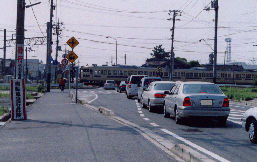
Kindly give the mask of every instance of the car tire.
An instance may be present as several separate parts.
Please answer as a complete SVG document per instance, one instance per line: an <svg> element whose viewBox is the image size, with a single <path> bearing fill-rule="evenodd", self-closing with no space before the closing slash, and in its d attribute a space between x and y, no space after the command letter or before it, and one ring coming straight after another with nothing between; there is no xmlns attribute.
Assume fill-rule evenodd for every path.
<svg viewBox="0 0 257 162"><path fill-rule="evenodd" d="M144 104L142 98L141 100L142 108L146 108L146 105Z"/></svg>
<svg viewBox="0 0 257 162"><path fill-rule="evenodd" d="M170 114L166 111L166 107L164 103L163 110L164 116L165 118L169 118L170 116Z"/></svg>
<svg viewBox="0 0 257 162"><path fill-rule="evenodd" d="M178 109L176 107L175 112L175 120L176 124L180 124L181 123L181 119L179 119L178 114Z"/></svg>
<svg viewBox="0 0 257 162"><path fill-rule="evenodd" d="M148 101L148 108L149 112L153 112L153 108L150 103L150 101Z"/></svg>
<svg viewBox="0 0 257 162"><path fill-rule="evenodd" d="M138 103L140 103L140 99L138 97L137 99Z"/></svg>
<svg viewBox="0 0 257 162"><path fill-rule="evenodd" d="M131 96L127 95L127 98L130 99L131 99Z"/></svg>
<svg viewBox="0 0 257 162"><path fill-rule="evenodd" d="M252 119L249 124L249 129L248 134L249 132L249 138L252 143L256 144L257 142L257 121L253 119Z"/></svg>

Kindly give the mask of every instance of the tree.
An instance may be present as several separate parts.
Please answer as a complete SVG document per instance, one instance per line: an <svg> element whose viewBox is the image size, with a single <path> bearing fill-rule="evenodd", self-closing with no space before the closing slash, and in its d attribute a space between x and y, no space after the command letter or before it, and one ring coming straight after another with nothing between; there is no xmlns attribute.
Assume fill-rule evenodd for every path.
<svg viewBox="0 0 257 162"><path fill-rule="evenodd" d="M150 54L154 59L159 60L166 60L170 58L170 53L169 52L165 52L165 49L161 47L163 46L161 45L154 47L153 53L150 53Z"/></svg>
<svg viewBox="0 0 257 162"><path fill-rule="evenodd" d="M193 60L188 63L190 66L191 67L200 67L201 66L198 61L195 61Z"/></svg>

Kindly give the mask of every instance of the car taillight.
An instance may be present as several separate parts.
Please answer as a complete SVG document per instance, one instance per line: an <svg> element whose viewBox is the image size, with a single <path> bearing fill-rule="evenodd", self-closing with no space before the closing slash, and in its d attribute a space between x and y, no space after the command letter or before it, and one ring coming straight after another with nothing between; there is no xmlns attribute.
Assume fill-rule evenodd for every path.
<svg viewBox="0 0 257 162"><path fill-rule="evenodd" d="M131 88L131 82L130 80L128 88Z"/></svg>
<svg viewBox="0 0 257 162"><path fill-rule="evenodd" d="M185 97L184 99L183 106L191 106L190 98L189 97Z"/></svg>
<svg viewBox="0 0 257 162"><path fill-rule="evenodd" d="M107 87L107 84L106 85Z"/></svg>
<svg viewBox="0 0 257 162"><path fill-rule="evenodd" d="M224 98L223 104L222 107L229 107L229 102L228 98Z"/></svg>
<svg viewBox="0 0 257 162"><path fill-rule="evenodd" d="M157 98L163 98L167 95L163 94L155 94L154 97Z"/></svg>

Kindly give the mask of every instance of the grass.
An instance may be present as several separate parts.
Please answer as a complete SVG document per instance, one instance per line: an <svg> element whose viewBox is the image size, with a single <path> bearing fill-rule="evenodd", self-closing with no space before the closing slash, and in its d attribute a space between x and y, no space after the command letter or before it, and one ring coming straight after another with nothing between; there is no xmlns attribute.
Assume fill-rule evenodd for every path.
<svg viewBox="0 0 257 162"><path fill-rule="evenodd" d="M0 116L4 114L5 113L7 113L9 111L7 107L4 107L3 104L0 108Z"/></svg>
<svg viewBox="0 0 257 162"><path fill-rule="evenodd" d="M229 87L220 87L221 89L229 99L238 100L246 100L244 101L253 100L255 98L257 98L257 88L245 88Z"/></svg>

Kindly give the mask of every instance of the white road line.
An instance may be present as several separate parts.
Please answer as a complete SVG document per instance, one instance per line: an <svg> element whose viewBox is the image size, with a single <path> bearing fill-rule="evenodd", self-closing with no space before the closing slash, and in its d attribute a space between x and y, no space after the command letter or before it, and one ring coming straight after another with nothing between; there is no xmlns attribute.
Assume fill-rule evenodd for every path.
<svg viewBox="0 0 257 162"><path fill-rule="evenodd" d="M145 116L143 115L145 114L140 114L141 117Z"/></svg>
<svg viewBox="0 0 257 162"><path fill-rule="evenodd" d="M241 116L242 118L243 114L230 114L229 116L235 117L236 116Z"/></svg>
<svg viewBox="0 0 257 162"><path fill-rule="evenodd" d="M152 125L156 127L157 127L160 126L155 123L149 123Z"/></svg>
<svg viewBox="0 0 257 162"><path fill-rule="evenodd" d="M138 113L142 114L143 112L142 111L138 111Z"/></svg>
<svg viewBox="0 0 257 162"><path fill-rule="evenodd" d="M95 97L93 100L86 102L90 104L90 103L94 101L99 97L97 96L99 95L95 94L94 93Z"/></svg>
<svg viewBox="0 0 257 162"><path fill-rule="evenodd" d="M192 142L185 139L165 129L162 129L160 130L176 138L181 141L182 141L187 144L191 146L192 147L196 148L197 150L201 151L210 156L213 157L213 158L223 162L229 162L229 161L223 158L218 155L207 150L193 143Z"/></svg>
<svg viewBox="0 0 257 162"><path fill-rule="evenodd" d="M236 107L241 107L239 106L233 106Z"/></svg>
<svg viewBox="0 0 257 162"><path fill-rule="evenodd" d="M137 109L140 111L143 109L139 108Z"/></svg>
<svg viewBox="0 0 257 162"><path fill-rule="evenodd" d="M241 118L235 117L228 117L228 119L234 119L241 120Z"/></svg>
<svg viewBox="0 0 257 162"><path fill-rule="evenodd" d="M144 120L149 121L149 119L147 118L143 118Z"/></svg>

